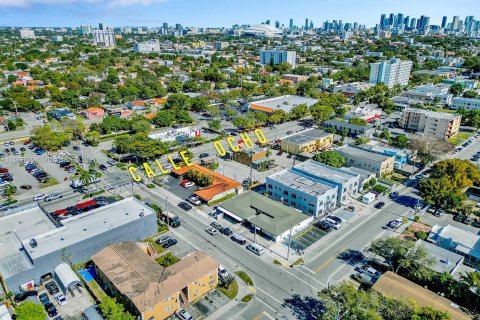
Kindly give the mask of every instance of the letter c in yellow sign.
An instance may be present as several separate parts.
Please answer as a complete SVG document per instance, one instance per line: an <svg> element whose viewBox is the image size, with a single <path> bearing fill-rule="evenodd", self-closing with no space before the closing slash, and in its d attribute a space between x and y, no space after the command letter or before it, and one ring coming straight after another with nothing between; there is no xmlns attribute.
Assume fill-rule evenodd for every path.
<svg viewBox="0 0 480 320"><path fill-rule="evenodd" d="M141 176L139 175L135 175L135 173L137 170L137 168L133 166L130 166L128 169L128 170L131 175L133 180L137 182L141 181Z"/></svg>
<svg viewBox="0 0 480 320"><path fill-rule="evenodd" d="M223 146L219 141L215 141L214 144L214 146L219 156L225 156L226 154L226 152Z"/></svg>
<svg viewBox="0 0 480 320"><path fill-rule="evenodd" d="M233 137L229 137L228 136L227 141L230 147L233 152L238 152L240 150L238 146L239 145L235 145L231 142L235 142L235 139Z"/></svg>

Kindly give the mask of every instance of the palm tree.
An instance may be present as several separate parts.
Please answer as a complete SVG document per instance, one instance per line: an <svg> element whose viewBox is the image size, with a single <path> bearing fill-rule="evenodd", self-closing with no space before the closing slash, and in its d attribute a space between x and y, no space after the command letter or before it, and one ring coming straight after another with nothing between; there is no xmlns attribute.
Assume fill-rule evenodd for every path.
<svg viewBox="0 0 480 320"><path fill-rule="evenodd" d="M95 175L91 172L88 170L81 170L80 174L79 179L83 186L86 186L93 182L95 178Z"/></svg>
<svg viewBox="0 0 480 320"><path fill-rule="evenodd" d="M4 190L4 193L8 200L8 202L10 202L15 194L17 190L17 188L15 186L11 185L7 185Z"/></svg>

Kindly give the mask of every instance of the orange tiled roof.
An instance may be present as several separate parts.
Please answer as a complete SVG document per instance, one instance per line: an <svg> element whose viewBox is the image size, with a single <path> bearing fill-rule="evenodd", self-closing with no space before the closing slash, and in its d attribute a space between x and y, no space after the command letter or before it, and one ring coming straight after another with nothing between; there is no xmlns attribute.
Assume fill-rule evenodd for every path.
<svg viewBox="0 0 480 320"><path fill-rule="evenodd" d="M286 83L291 84L293 85L294 83L295 82L291 80L281 79L280 78L279 83L284 84Z"/></svg>
<svg viewBox="0 0 480 320"><path fill-rule="evenodd" d="M30 75L29 74L28 72L17 72L17 74L16 72L17 76L23 76L21 77L26 76Z"/></svg>
<svg viewBox="0 0 480 320"><path fill-rule="evenodd" d="M89 108L82 110L82 111L90 113L98 112L102 112L103 110L102 108L98 107L89 107Z"/></svg>
<svg viewBox="0 0 480 320"><path fill-rule="evenodd" d="M150 102L155 103L161 103L166 102L167 99L165 98L155 98L150 100L152 101Z"/></svg>
<svg viewBox="0 0 480 320"><path fill-rule="evenodd" d="M18 85L24 85L24 82L22 81L15 81L11 83L13 84L11 85L15 85L13 86Z"/></svg>
<svg viewBox="0 0 480 320"><path fill-rule="evenodd" d="M146 104L146 102L142 100L138 101L135 101L131 102L132 105L141 106L145 104Z"/></svg>
<svg viewBox="0 0 480 320"><path fill-rule="evenodd" d="M258 105L252 104L250 104L249 108L252 109L261 111L271 113L273 112L273 109L271 108L266 107Z"/></svg>
<svg viewBox="0 0 480 320"><path fill-rule="evenodd" d="M217 195L232 189L240 186L240 183L236 181L226 177L218 173L212 171L193 162L192 166L186 166L173 172L178 175L182 175L186 173L190 168L195 169L199 171L204 174L211 174L214 178L213 184L201 189L194 192L196 195L208 201L212 199Z"/></svg>
<svg viewBox="0 0 480 320"><path fill-rule="evenodd" d="M28 85L30 86L26 86L26 89L30 91L30 90L34 90L38 88L38 86L34 85Z"/></svg>
<svg viewBox="0 0 480 320"><path fill-rule="evenodd" d="M151 119L155 117L156 113L152 113L144 115L145 118L147 119Z"/></svg>

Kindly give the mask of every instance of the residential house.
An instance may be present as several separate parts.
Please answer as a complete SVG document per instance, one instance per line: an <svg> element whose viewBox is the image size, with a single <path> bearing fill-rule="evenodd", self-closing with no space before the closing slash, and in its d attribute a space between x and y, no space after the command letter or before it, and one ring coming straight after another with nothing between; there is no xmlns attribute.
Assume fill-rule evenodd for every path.
<svg viewBox="0 0 480 320"><path fill-rule="evenodd" d="M99 107L90 107L82 110L81 110L80 114L86 118L90 120L94 119L98 117L103 117L105 114L105 110Z"/></svg>
<svg viewBox="0 0 480 320"><path fill-rule="evenodd" d="M140 319L157 320L165 319L172 315L180 308L196 301L207 293L216 288L218 283L218 270L219 264L212 258L203 252L195 251L185 256L178 262L168 267L164 268L154 260L156 252L149 246L141 246L134 242L129 241L120 243L111 244L92 257L98 281L105 290L125 304L127 310Z"/></svg>

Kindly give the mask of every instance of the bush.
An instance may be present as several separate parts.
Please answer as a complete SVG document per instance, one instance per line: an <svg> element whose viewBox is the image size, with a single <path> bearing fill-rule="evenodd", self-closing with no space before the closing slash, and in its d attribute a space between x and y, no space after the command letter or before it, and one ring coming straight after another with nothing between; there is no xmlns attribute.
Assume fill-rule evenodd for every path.
<svg viewBox="0 0 480 320"><path fill-rule="evenodd" d="M251 301L253 299L253 295L251 294L249 294L247 295L240 300L243 302L247 302L247 303Z"/></svg>
<svg viewBox="0 0 480 320"><path fill-rule="evenodd" d="M236 280L234 280L227 288L221 287L219 287L219 291L226 295L230 300L232 300L237 296L238 290L238 284Z"/></svg>
<svg viewBox="0 0 480 320"><path fill-rule="evenodd" d="M376 184L373 188L373 190L379 193L383 193L388 190L388 188L382 185L377 184L377 186Z"/></svg>
<svg viewBox="0 0 480 320"><path fill-rule="evenodd" d="M17 320L44 320L46 317L44 310L41 304L38 304L30 301L26 301L23 303L15 309L15 313L16 317Z"/></svg>
<svg viewBox="0 0 480 320"><path fill-rule="evenodd" d="M275 259L273 262L273 263L277 265L281 265L283 264L279 261Z"/></svg>
<svg viewBox="0 0 480 320"><path fill-rule="evenodd" d="M426 232L422 231L416 231L414 234L417 239L426 240L428 238L428 234Z"/></svg>
<svg viewBox="0 0 480 320"><path fill-rule="evenodd" d="M165 268L174 264L181 260L180 259L171 253L167 253L162 256L154 260L158 263L163 267Z"/></svg>

